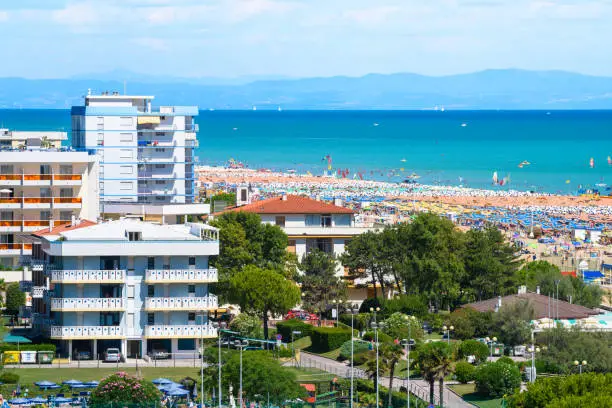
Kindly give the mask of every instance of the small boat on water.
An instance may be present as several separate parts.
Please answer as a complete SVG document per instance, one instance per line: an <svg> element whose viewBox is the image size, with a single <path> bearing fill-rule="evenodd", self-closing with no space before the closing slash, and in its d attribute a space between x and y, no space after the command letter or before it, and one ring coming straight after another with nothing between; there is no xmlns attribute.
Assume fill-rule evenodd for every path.
<svg viewBox="0 0 612 408"><path fill-rule="evenodd" d="M498 175L497 171L494 171L492 178L492 181L494 185L498 184Z"/></svg>
<svg viewBox="0 0 612 408"><path fill-rule="evenodd" d="M595 164L594 162L594 158L590 158L589 163L590 168L594 168Z"/></svg>
<svg viewBox="0 0 612 408"><path fill-rule="evenodd" d="M610 156L607 157L607 162L609 166L612 166L612 157Z"/></svg>
<svg viewBox="0 0 612 408"><path fill-rule="evenodd" d="M467 123L463 123L462 122L461 127L467 127L468 126Z"/></svg>
<svg viewBox="0 0 612 408"><path fill-rule="evenodd" d="M374 128L375 127L378 127L379 125L379 123L373 123Z"/></svg>
<svg viewBox="0 0 612 408"><path fill-rule="evenodd" d="M522 167L527 166L531 164L531 163L526 160L522 161L518 166L520 168L524 168Z"/></svg>
<svg viewBox="0 0 612 408"><path fill-rule="evenodd" d="M404 158L403 158L399 161L404 162L408 161Z"/></svg>

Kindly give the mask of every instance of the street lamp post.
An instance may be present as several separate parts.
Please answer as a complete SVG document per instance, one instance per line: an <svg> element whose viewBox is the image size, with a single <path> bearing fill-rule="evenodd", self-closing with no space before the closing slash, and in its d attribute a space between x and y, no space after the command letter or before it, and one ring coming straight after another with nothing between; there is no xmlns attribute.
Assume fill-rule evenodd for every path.
<svg viewBox="0 0 612 408"><path fill-rule="evenodd" d="M535 365L535 353L540 352L540 348L534 346L536 345L532 344L528 351L532 354L532 362L531 373L530 382L534 383L536 378Z"/></svg>
<svg viewBox="0 0 612 408"><path fill-rule="evenodd" d="M450 346L450 332L454 330L454 326L451 325L450 327L444 326L443 327L443 331L447 336L447 342Z"/></svg>
<svg viewBox="0 0 612 408"><path fill-rule="evenodd" d="M583 367L587 365L587 361L585 360L584 360L580 362L576 360L575 362L574 360L574 365L578 367L579 367L579 374L582 374Z"/></svg>
<svg viewBox="0 0 612 408"><path fill-rule="evenodd" d="M353 360L354 356L354 314L358 313L358 309L356 305L352 305L349 309L351 316L351 349L350 384L350 408L353 408L354 396L354 364Z"/></svg>
<svg viewBox="0 0 612 408"><path fill-rule="evenodd" d="M490 356L491 360L493 356L492 349L493 351L493 345L496 341L497 343L497 337L493 337L493 338L486 337L485 340L489 343L490 347Z"/></svg>
<svg viewBox="0 0 612 408"><path fill-rule="evenodd" d="M376 407L379 408L379 354L378 333L377 312L381 311L380 310L380 307L370 308L370 312L374 313L374 322L371 327L374 329L375 335L376 357L376 377L375 375L376 381L375 387L376 393Z"/></svg>
<svg viewBox="0 0 612 408"><path fill-rule="evenodd" d="M242 408L243 406L243 383L242 379L243 357L243 349L249 344L248 340L236 340L235 342L235 346L240 349L240 362L239 385L239 407Z"/></svg>
<svg viewBox="0 0 612 408"><path fill-rule="evenodd" d="M221 378L222 370L222 363L221 350L222 346L221 341L221 332L226 326L226 322L221 322L215 325L218 331L218 408L222 408L222 376Z"/></svg>
<svg viewBox="0 0 612 408"><path fill-rule="evenodd" d="M414 316L405 316L405 320L407 321L408 325L408 339L404 339L404 344L406 348L407 364L407 408L410 408L410 394L411 390L410 383L410 347L412 339L411 338L411 330L412 320L416 320Z"/></svg>
<svg viewBox="0 0 612 408"><path fill-rule="evenodd" d="M338 327L339 321L339 309L341 302L342 301L338 300L335 299L331 301L335 308L336 322L336 327Z"/></svg>

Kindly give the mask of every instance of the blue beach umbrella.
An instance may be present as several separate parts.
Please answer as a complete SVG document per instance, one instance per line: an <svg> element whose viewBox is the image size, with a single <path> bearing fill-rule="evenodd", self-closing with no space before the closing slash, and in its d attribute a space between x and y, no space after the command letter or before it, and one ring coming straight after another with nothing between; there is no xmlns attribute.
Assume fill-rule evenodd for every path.
<svg viewBox="0 0 612 408"><path fill-rule="evenodd" d="M82 384L82 382L77 380L72 379L70 380L64 381L63 384L68 385L73 385Z"/></svg>
<svg viewBox="0 0 612 408"><path fill-rule="evenodd" d="M61 397L57 397L53 400L55 404L62 404L71 403L73 400L70 398Z"/></svg>
<svg viewBox="0 0 612 408"><path fill-rule="evenodd" d="M99 383L98 381L88 381L90 382L86 382L83 384L89 387L96 387L100 384Z"/></svg>
<svg viewBox="0 0 612 408"><path fill-rule="evenodd" d="M35 382L35 385L42 389L46 389L50 387L57 386L57 384L51 381L44 380L44 381Z"/></svg>
<svg viewBox="0 0 612 408"><path fill-rule="evenodd" d="M165 394L172 397L184 397L189 395L189 391L179 388L175 388L171 390L170 390Z"/></svg>
<svg viewBox="0 0 612 408"><path fill-rule="evenodd" d="M79 389L87 388L91 387L87 385L82 383L78 383L80 384L72 384L69 386L73 389Z"/></svg>
<svg viewBox="0 0 612 408"><path fill-rule="evenodd" d="M158 385L170 384L174 382L173 381L166 378L159 378L152 380L152 383Z"/></svg>
<svg viewBox="0 0 612 408"><path fill-rule="evenodd" d="M9 404L16 405L25 405L30 404L30 400L26 398L16 398L9 400Z"/></svg>
<svg viewBox="0 0 612 408"><path fill-rule="evenodd" d="M44 404L48 402L48 400L47 399L40 396L38 396L31 399L30 400L31 403L34 404Z"/></svg>

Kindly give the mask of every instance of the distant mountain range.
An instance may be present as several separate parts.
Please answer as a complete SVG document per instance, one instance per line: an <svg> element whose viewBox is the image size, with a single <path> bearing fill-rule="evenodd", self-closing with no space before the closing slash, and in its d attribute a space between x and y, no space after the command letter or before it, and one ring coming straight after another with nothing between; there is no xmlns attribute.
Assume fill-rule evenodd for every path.
<svg viewBox="0 0 612 408"><path fill-rule="evenodd" d="M139 74L123 71L61 79L38 80L17 78L0 78L0 108L66 108L80 104L88 89L98 93L106 90L123 92L125 80L129 94L155 95L157 104L178 105L197 105L202 109L252 109L253 105L260 109L323 109L433 109L437 106L452 109L612 109L612 78L590 76L560 71L511 70L489 70L467 74L436 77L405 73L385 75L371 74L361 77L334 77L298 79L278 77L246 77L234 79L206 78L172 78Z"/></svg>

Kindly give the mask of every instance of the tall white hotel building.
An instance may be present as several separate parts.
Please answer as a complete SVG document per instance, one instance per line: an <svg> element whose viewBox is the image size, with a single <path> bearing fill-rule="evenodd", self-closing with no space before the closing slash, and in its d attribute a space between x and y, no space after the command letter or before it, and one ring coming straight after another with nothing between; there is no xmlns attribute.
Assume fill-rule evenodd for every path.
<svg viewBox="0 0 612 408"><path fill-rule="evenodd" d="M82 106L72 107L72 141L75 148L83 148L98 151L99 165L101 213L105 216L109 214L124 214L148 208L148 214L155 213L162 218L177 216L175 219L163 219L159 221L170 223L182 222L181 216L188 214L200 214L207 212L208 208L190 208L196 196L194 174L195 149L197 145L197 127L193 118L198 115L198 106L152 106L153 96L133 96L106 92L95 96L89 91Z"/></svg>

